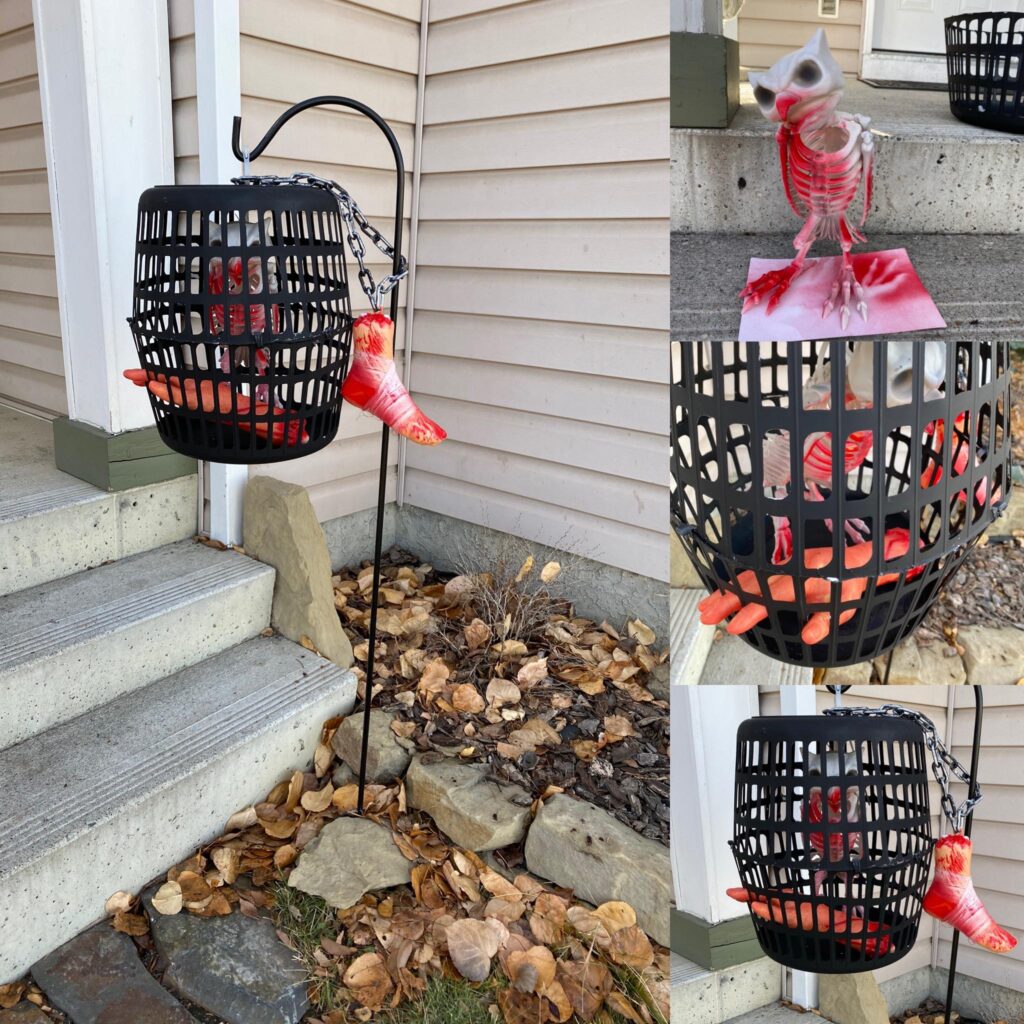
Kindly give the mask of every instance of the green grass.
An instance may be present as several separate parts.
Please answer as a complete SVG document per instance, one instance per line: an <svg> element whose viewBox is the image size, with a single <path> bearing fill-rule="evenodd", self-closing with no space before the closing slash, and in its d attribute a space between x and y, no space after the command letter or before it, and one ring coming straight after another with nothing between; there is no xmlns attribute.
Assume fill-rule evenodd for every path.
<svg viewBox="0 0 1024 1024"><path fill-rule="evenodd" d="M321 898L304 893L280 881L269 887L274 917L278 927L286 933L303 956L310 956L324 938L336 939L339 926L334 910Z"/></svg>
<svg viewBox="0 0 1024 1024"><path fill-rule="evenodd" d="M508 984L502 979L491 979L477 986L458 979L433 977L428 981L426 990L418 999L406 1003L381 1018L388 1024L494 1024L487 1007L495 1001L497 990Z"/></svg>

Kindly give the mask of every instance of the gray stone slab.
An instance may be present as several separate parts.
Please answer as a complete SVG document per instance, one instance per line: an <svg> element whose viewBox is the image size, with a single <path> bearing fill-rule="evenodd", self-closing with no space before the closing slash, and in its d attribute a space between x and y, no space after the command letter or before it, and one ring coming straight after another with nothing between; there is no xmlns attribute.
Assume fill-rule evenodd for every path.
<svg viewBox="0 0 1024 1024"><path fill-rule="evenodd" d="M390 830L366 818L342 817L327 824L320 833L303 851L289 878L290 885L304 892L322 897L333 907L345 909L354 905L366 892L398 886L410 882L412 865L394 843Z"/></svg>
<svg viewBox="0 0 1024 1024"><path fill-rule="evenodd" d="M312 758L323 721L351 709L357 687L354 675L279 637L259 637L0 752L0 946L0 983L10 980L44 953L102 916L104 901L115 890L137 891L157 874L221 833L228 816L248 802L261 800L278 781Z"/></svg>
<svg viewBox="0 0 1024 1024"><path fill-rule="evenodd" d="M715 630L713 626L706 626L701 623L697 606L706 595L704 590L673 588L670 593L671 625L670 639L671 653L671 685L693 685L699 683L714 640Z"/></svg>
<svg viewBox="0 0 1024 1024"><path fill-rule="evenodd" d="M396 716L386 711L371 710L369 718L366 770L366 781L374 783L390 782L404 775L410 761L410 753L399 743L398 738L389 726ZM363 726L363 714L361 709L358 714L350 716L341 723L332 739L332 747L338 756L358 778L362 746Z"/></svg>
<svg viewBox="0 0 1024 1024"><path fill-rule="evenodd" d="M150 975L138 957L134 944L127 936L113 931L108 923L103 923L79 935L35 964L32 970L33 977L52 1005L68 1015L75 1024L196 1024L194 1017Z"/></svg>
<svg viewBox="0 0 1024 1024"><path fill-rule="evenodd" d="M457 846L477 852L499 849L521 841L526 832L531 816L532 796L519 786L497 783L487 778L487 767L478 765L468 765L436 753L415 756L404 779L408 806L428 813L444 834Z"/></svg>
<svg viewBox="0 0 1024 1024"><path fill-rule="evenodd" d="M1024 236L1010 235L949 236L917 234L870 234L868 244L859 246L857 252L904 247L948 325L943 331L914 333L914 340L1000 340L1020 333L1024 325L1024 294L1019 287L1020 266L1024 263ZM673 234L672 239L671 331L674 341L735 341L739 332L741 304L737 296L746 281L748 263L752 256L792 258L792 233L760 235L720 234ZM815 249L816 256L838 251L826 243Z"/></svg>
<svg viewBox="0 0 1024 1024"><path fill-rule="evenodd" d="M792 1008L780 1003L775 1003L738 1015L724 1024L828 1024L825 1018L812 1011L803 1011Z"/></svg>
<svg viewBox="0 0 1024 1024"><path fill-rule="evenodd" d="M277 937L275 926L269 918L251 918L236 912L224 917L203 918L184 912L167 917L154 910L151 903L155 887L146 892L144 900L151 922L151 931L158 951L167 965L163 980L166 985L192 1003L223 1019L226 1024L297 1024L309 1006L306 972L293 953Z"/></svg>
<svg viewBox="0 0 1024 1024"><path fill-rule="evenodd" d="M604 810L590 803L559 794L544 802L527 835L524 858L530 871L559 885L572 888L579 898L595 904L613 900L624 900L635 909L639 926L658 943L667 946L670 940L669 909L673 899L669 853L666 847L633 831Z"/></svg>
<svg viewBox="0 0 1024 1024"><path fill-rule="evenodd" d="M0 634L5 638L0 653L0 750L260 633L269 622L274 570L233 551L218 551L187 540L0 598Z"/></svg>
<svg viewBox="0 0 1024 1024"><path fill-rule="evenodd" d="M772 688L787 685L810 685L813 680L813 669L784 663L767 656L747 644L742 638L719 631L711 646L699 682L705 685L755 685Z"/></svg>
<svg viewBox="0 0 1024 1024"><path fill-rule="evenodd" d="M1024 163L1024 150L1016 136L967 125L953 118L945 93L913 90L878 90L847 78L841 109L870 116L875 130L876 168L873 205L866 232L915 231L934 233L993 233L1024 230L1024 198L1018 186ZM799 225L784 196L779 173L775 129L759 113L747 82L741 88L741 107L727 130L683 129L671 132L673 230L771 232L792 224L794 232Z"/></svg>
<svg viewBox="0 0 1024 1024"><path fill-rule="evenodd" d="M51 1018L47 1016L32 1003L28 1001L23 1001L6 1010L0 1010L0 1024L51 1024Z"/></svg>

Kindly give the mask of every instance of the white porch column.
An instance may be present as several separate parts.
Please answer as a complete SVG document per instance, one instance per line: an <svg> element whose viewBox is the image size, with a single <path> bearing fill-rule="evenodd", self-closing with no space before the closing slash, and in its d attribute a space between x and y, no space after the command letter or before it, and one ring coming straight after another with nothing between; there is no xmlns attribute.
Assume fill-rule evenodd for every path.
<svg viewBox="0 0 1024 1024"><path fill-rule="evenodd" d="M63 350L70 417L113 434L153 424L146 393L121 377L122 370L138 363L127 319L132 309L133 262L138 195L147 187L174 180L171 99L166 0L32 0L56 262Z"/></svg>
<svg viewBox="0 0 1024 1024"><path fill-rule="evenodd" d="M711 924L747 915L746 908L726 896L725 890L740 883L728 843L731 838L734 796L736 730L742 721L758 714L758 690L751 686L676 686L672 688L671 731L672 750L671 783L672 857L676 907Z"/></svg>
<svg viewBox="0 0 1024 1024"><path fill-rule="evenodd" d="M197 102L200 182L210 184L227 183L242 171L231 149L232 118L240 112L240 29L239 0L194 0ZM248 475L248 466L207 463L207 496L210 503L209 536L228 544L240 544L242 540L242 507Z"/></svg>
<svg viewBox="0 0 1024 1024"><path fill-rule="evenodd" d="M780 697L781 713L785 715L813 715L817 713L815 687L794 685L780 687ZM806 1009L816 1008L818 1004L818 978L816 974L791 969L788 973L790 984L789 997L793 1003Z"/></svg>

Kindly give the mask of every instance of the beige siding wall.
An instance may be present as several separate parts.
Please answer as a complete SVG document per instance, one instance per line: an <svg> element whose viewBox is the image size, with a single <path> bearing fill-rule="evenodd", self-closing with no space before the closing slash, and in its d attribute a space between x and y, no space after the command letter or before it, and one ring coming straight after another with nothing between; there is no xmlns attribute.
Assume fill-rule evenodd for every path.
<svg viewBox="0 0 1024 1024"><path fill-rule="evenodd" d="M769 67L786 53L800 48L819 27L824 27L832 52L846 73L855 75L858 71L863 10L862 0L839 0L839 18L819 18L818 13L818 0L746 0L738 19L741 64L756 69Z"/></svg>
<svg viewBox="0 0 1024 1024"><path fill-rule="evenodd" d="M409 169L413 163L419 40L419 0L356 3L343 0L290 0L286 10L276 0L246 0L241 5L240 61L244 144L253 145L289 104L319 94L341 94L369 100L395 130ZM255 173L291 173L302 168L343 183L388 238L393 234L394 178L390 149L378 129L362 117L333 108L309 110L287 126L253 167ZM253 470L307 486L318 516L324 521L375 505L381 428L375 419L346 406L337 440L319 453L303 459ZM192 0L170 0L176 169L178 183L198 182L198 145ZM396 497L398 445L391 443L389 501ZM371 248L370 268L377 279L391 268L383 256ZM357 314L369 307L359 291L352 298ZM405 327L400 319L397 337L400 349Z"/></svg>
<svg viewBox="0 0 1024 1024"><path fill-rule="evenodd" d="M1015 931L1019 940L1024 932L1024 707L1014 692L1002 693L998 687L987 687L979 775L985 798L976 808L973 827L974 863L972 874L980 897L1001 925ZM843 698L847 706L879 706L885 703L898 703L927 715L934 723L940 737L946 743L950 695L956 699L953 723L953 753L963 764L969 765L974 716L974 697L970 688L923 687L912 688L853 687ZM1012 954L995 955L963 941L958 956L958 971L1014 990L1024 990L1024 953L1020 944ZM948 966L951 930L923 913L918 941L913 950L898 963L873 973L878 981L883 981L932 964L932 936L937 927L939 935L938 966ZM779 714L778 691L761 695L761 714ZM939 789L934 783L930 792L934 836L939 837ZM818 690L819 711L833 704L833 695ZM965 786L954 786L953 794L958 803L965 796Z"/></svg>
<svg viewBox="0 0 1024 1024"><path fill-rule="evenodd" d="M665 456L668 281L667 5L659 0L566 0L431 0L411 383L418 402L449 430L450 440L436 449L408 448L404 501L659 578L667 578Z"/></svg>
<svg viewBox="0 0 1024 1024"><path fill-rule="evenodd" d="M7 400L50 415L66 413L67 409L52 232L31 0L0 0L0 401Z"/></svg>

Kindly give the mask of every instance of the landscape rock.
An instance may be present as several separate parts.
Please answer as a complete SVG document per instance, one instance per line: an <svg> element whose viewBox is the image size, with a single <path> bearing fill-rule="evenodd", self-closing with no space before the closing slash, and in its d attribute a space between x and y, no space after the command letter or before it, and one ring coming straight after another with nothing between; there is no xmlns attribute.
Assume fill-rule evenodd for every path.
<svg viewBox="0 0 1024 1024"><path fill-rule="evenodd" d="M374 710L370 714L368 751L366 769L366 782L384 783L393 781L404 774L410 762L410 754L399 742L397 736L390 728L395 716L387 712ZM336 754L354 773L358 774L362 742L363 714L359 711L346 717L335 732L332 741L332 746Z"/></svg>
<svg viewBox="0 0 1024 1024"><path fill-rule="evenodd" d="M827 974L819 976L819 1013L838 1024L889 1024L889 1016L885 999L874 976L869 972L854 974Z"/></svg>
<svg viewBox="0 0 1024 1024"><path fill-rule="evenodd" d="M129 936L114 931L107 921L82 933L37 962L32 969L34 980L44 992L51 1005L65 1013L76 1024L196 1024L195 1018L162 987L145 968Z"/></svg>
<svg viewBox="0 0 1024 1024"><path fill-rule="evenodd" d="M944 642L920 642L913 635L895 648L889 679L890 685L960 685L966 681L967 675L962 659ZM884 681L888 654L875 658L874 667L880 681ZM830 675L825 682L833 682ZM947 651L953 652L947 657Z"/></svg>
<svg viewBox="0 0 1024 1024"><path fill-rule="evenodd" d="M298 643L306 635L322 655L344 669L351 667L353 660L351 644L343 629L334 604L330 560L325 537L305 488L266 476L254 476L247 483L244 502L244 547L248 555L275 568L276 574L271 622L285 636Z"/></svg>
<svg viewBox="0 0 1024 1024"><path fill-rule="evenodd" d="M309 1006L306 974L289 949L278 939L273 922L268 918L253 919L236 912L224 917L201 918L188 913L164 916L151 907L155 886L143 895L151 923L151 931L158 951L167 965L164 982L190 1002L209 1011L228 1024L297 1024Z"/></svg>
<svg viewBox="0 0 1024 1024"><path fill-rule="evenodd" d="M405 780L408 806L426 812L450 840L458 846L477 852L498 849L521 841L528 827L532 800L530 794L518 786L502 785L488 779L486 766L469 765L435 754L425 754L412 759Z"/></svg>
<svg viewBox="0 0 1024 1024"><path fill-rule="evenodd" d="M857 664L826 669L823 678L823 685L865 685L871 682L873 671L873 666L871 662L862 662Z"/></svg>
<svg viewBox="0 0 1024 1024"><path fill-rule="evenodd" d="M412 863L405 858L393 841L389 830L365 818L342 817L327 824L316 838L303 851L289 878L289 885L304 892L322 897L333 907L343 910L351 907L367 892L405 884L410 882Z"/></svg>
<svg viewBox="0 0 1024 1024"><path fill-rule="evenodd" d="M666 661L656 666L649 674L646 681L647 688L657 699L666 701L670 700L670 664Z"/></svg>
<svg viewBox="0 0 1024 1024"><path fill-rule="evenodd" d="M1014 628L994 628L978 626L964 626L959 629L957 639L964 648L963 662L969 684L1013 684L1024 677L1024 633Z"/></svg>
<svg viewBox="0 0 1024 1024"><path fill-rule="evenodd" d="M0 1010L0 1024L51 1024L51 1019L42 1013L37 1006L28 1001L23 1001L8 1010Z"/></svg>
<svg viewBox="0 0 1024 1024"><path fill-rule="evenodd" d="M526 863L530 871L559 885L572 888L577 897L595 904L617 899L629 903L637 913L638 923L649 936L662 945L669 945L669 907L673 899L669 850L656 841L641 836L598 806L559 794L545 801L528 833L525 846Z"/></svg>

